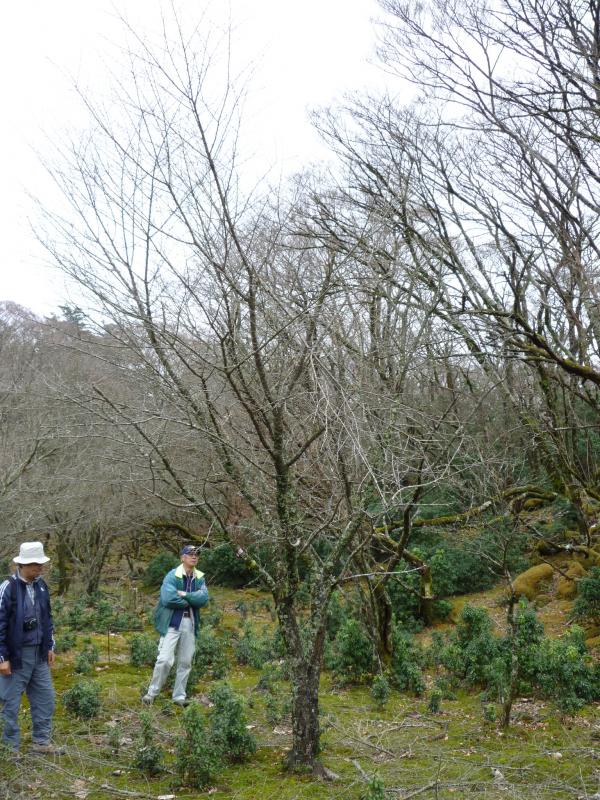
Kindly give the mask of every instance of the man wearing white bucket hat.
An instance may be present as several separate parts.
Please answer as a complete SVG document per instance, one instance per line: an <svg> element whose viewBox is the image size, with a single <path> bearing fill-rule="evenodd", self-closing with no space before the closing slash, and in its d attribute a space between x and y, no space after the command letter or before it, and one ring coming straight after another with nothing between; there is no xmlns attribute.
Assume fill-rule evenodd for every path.
<svg viewBox="0 0 600 800"><path fill-rule="evenodd" d="M45 555L42 542L24 542L20 547L19 555L13 559L17 566L15 573L0 584L0 701L4 723L3 742L13 752L18 753L20 742L20 731L18 723L18 714L23 693L28 695L32 720L32 751L49 755L60 755L64 750L51 745L51 726L54 709L54 693L49 668L54 662L53 626L48 588L41 576L45 565L50 559Z"/></svg>

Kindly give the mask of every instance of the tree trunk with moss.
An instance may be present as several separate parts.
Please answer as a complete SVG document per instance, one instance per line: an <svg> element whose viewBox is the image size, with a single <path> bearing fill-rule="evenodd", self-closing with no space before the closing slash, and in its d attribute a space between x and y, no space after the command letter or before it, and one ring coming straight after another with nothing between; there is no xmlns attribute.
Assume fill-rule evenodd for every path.
<svg viewBox="0 0 600 800"><path fill-rule="evenodd" d="M292 598L289 594L286 598L275 598L279 621L290 667L292 694L292 747L285 759L285 766L292 771L310 771L318 773L323 769L317 760L320 749L319 702L319 686L325 640L325 613L320 614L320 619L307 621L304 631ZM316 622L315 628L310 624Z"/></svg>

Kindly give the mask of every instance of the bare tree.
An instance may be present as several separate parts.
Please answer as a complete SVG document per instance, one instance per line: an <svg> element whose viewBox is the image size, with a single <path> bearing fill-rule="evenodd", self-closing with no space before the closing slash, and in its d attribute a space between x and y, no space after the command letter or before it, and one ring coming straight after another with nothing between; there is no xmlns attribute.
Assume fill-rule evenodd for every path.
<svg viewBox="0 0 600 800"><path fill-rule="evenodd" d="M578 508L580 536L589 545L594 522L587 511L586 496L598 496L596 447L600 343L597 336L597 182L599 173L597 123L598 6L593 3L450 3L403 4L392 0L380 4L391 15L384 24L381 54L387 66L420 86L419 103L402 109L392 97L354 102L344 123L339 113L320 118L319 125L349 167L348 198L368 216L370 230L394 229L406 250L410 273L437 298L436 314L463 343L452 359L457 368L467 358L478 364L496 384L522 425L535 437L538 461L555 488ZM525 362L537 387L528 407L518 389L523 371L514 362ZM357 230L337 225L336 236L353 241ZM363 247L376 248L366 235Z"/></svg>

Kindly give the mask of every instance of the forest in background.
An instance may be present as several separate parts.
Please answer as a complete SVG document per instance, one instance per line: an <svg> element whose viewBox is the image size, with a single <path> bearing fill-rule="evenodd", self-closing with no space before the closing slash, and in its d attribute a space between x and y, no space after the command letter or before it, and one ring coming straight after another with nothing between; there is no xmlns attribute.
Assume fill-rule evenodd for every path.
<svg viewBox="0 0 600 800"><path fill-rule="evenodd" d="M133 82L118 84L112 106L84 98L90 114L90 130L59 145L49 168L67 210L41 209L38 233L50 256L79 289L81 302L44 321L5 303L0 320L0 551L9 558L16 538L42 537L53 556L57 594L68 598L71 585L95 597L111 564L122 558L132 576L139 576L156 553L189 540L206 544L207 574L264 588L271 596L291 688L289 767L321 774L319 684L331 641L331 611L347 597L361 607L348 615L349 651L368 654L360 674L384 677L411 631L449 616L451 597L504 583L507 639L496 653L481 618L459 622L490 657L473 683L494 682L501 724L509 725L512 706L524 681L543 694L550 682L520 649L525 625L550 664L552 657L519 597L529 594L517 578L531 563L567 580L592 645L597 644L600 495L600 314L598 245L600 2L404 3L382 0L381 64L417 85L418 99L408 106L392 96L349 98L346 106L315 114L315 124L331 147L331 162L280 185L246 191L239 170L243 141L239 97L230 83L216 96L209 75L220 55L171 17L161 44L140 39L130 54ZM577 630L566 643L583 680L572 707L598 698L598 674Z"/></svg>

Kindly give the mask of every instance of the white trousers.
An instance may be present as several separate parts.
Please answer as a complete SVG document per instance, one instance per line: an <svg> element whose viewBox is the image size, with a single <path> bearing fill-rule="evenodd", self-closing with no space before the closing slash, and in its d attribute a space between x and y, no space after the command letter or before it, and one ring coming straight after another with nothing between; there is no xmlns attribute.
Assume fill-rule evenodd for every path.
<svg viewBox="0 0 600 800"><path fill-rule="evenodd" d="M177 650L177 670L172 694L173 700L183 700L186 696L186 688L195 648L195 641L193 619L184 617L181 621L179 629L169 628L167 634L159 639L158 654L148 692L149 696L156 697L160 692L175 661L175 655Z"/></svg>

